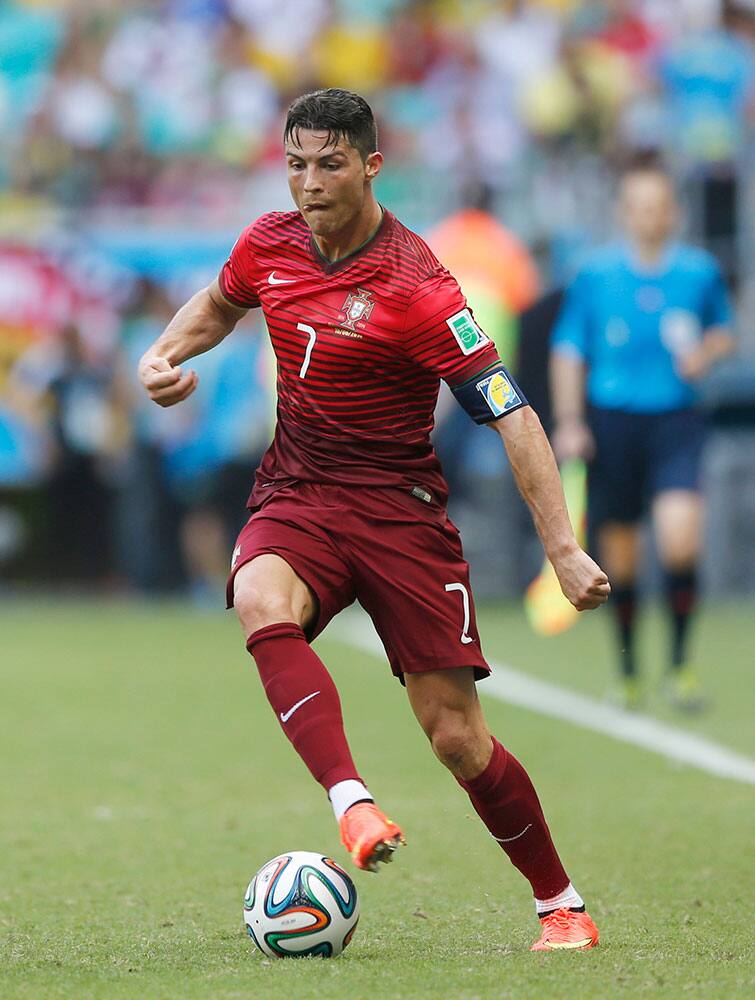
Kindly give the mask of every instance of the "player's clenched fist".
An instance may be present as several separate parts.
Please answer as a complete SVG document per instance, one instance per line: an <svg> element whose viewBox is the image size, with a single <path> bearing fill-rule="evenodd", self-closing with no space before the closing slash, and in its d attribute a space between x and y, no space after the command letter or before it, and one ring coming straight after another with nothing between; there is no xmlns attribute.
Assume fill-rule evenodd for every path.
<svg viewBox="0 0 755 1000"><path fill-rule="evenodd" d="M606 602L610 594L610 585L606 575L588 554L580 548L576 548L553 564L564 594L578 611L593 610Z"/></svg>
<svg viewBox="0 0 755 1000"><path fill-rule="evenodd" d="M171 365L169 361L163 357L146 355L141 361L139 367L139 378L150 398L159 405L166 407L176 404L187 398L194 390L198 382L198 375L192 370L184 375L180 367Z"/></svg>

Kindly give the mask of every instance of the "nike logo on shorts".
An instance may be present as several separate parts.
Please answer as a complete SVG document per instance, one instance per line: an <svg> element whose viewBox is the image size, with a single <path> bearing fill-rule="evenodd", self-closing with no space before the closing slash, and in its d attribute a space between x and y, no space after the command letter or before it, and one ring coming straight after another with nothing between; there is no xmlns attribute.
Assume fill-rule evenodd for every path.
<svg viewBox="0 0 755 1000"><path fill-rule="evenodd" d="M286 712L280 714L280 719L282 723L286 723L296 711L306 703L322 692L318 691L315 691L302 699L295 704Z"/></svg>
<svg viewBox="0 0 755 1000"><path fill-rule="evenodd" d="M268 283L271 285L276 285L290 283L294 283L296 279L283 279L275 277L275 273L273 270L268 276Z"/></svg>

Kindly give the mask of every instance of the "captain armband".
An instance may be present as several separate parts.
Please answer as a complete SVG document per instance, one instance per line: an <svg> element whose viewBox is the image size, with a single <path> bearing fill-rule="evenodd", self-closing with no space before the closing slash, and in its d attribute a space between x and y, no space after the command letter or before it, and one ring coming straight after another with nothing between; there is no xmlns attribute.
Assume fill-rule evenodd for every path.
<svg viewBox="0 0 755 1000"><path fill-rule="evenodd" d="M463 383L451 388L456 399L477 424L486 424L529 403L523 393L505 367L501 362L497 363Z"/></svg>

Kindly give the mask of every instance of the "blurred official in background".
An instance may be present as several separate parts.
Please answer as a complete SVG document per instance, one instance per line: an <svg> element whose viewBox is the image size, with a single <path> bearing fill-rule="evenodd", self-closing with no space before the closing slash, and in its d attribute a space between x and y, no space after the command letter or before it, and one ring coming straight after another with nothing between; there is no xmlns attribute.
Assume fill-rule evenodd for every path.
<svg viewBox="0 0 755 1000"><path fill-rule="evenodd" d="M696 384L733 346L729 300L717 262L706 252L673 241L680 213L672 181L661 165L645 161L630 167L621 180L619 206L626 242L594 253L569 289L552 338L551 375L554 419L553 446L559 460L578 457L589 460L589 519L601 561L614 584L611 601L617 618L622 682L621 697L627 707L636 707L641 697L634 642L640 523L649 510L665 582L672 627L666 691L675 704L688 710L703 706L699 682L688 658L688 630L697 595L696 571L701 535L700 463L705 434L705 419L696 407Z"/></svg>

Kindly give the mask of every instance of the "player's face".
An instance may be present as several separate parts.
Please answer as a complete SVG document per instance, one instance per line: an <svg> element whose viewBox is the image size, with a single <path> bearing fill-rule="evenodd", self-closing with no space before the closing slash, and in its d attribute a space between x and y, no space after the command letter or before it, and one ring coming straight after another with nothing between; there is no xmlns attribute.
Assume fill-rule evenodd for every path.
<svg viewBox="0 0 755 1000"><path fill-rule="evenodd" d="M373 153L363 162L358 150L342 139L334 144L327 144L328 133L299 129L286 145L286 153L289 187L294 201L315 235L327 238L344 231L358 219L364 209L370 182L378 172L383 159L380 153Z"/></svg>
<svg viewBox="0 0 755 1000"><path fill-rule="evenodd" d="M678 222L678 208L673 188L669 180L661 174L648 172L629 175L623 182L620 203L620 212L624 228L630 237L639 242L660 243L666 241L672 234Z"/></svg>

